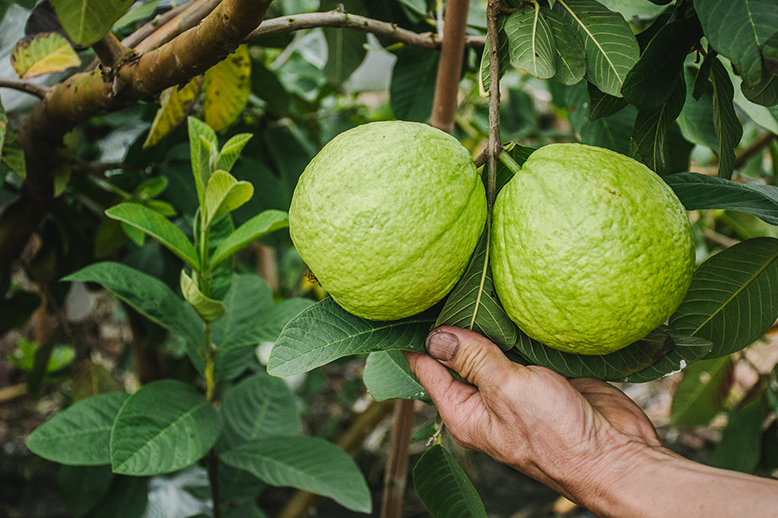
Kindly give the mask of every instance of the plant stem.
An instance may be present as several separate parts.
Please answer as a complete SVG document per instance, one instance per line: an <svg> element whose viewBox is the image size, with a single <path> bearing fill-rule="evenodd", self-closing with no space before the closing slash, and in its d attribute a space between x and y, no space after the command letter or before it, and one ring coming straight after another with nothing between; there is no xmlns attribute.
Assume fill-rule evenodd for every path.
<svg viewBox="0 0 778 518"><path fill-rule="evenodd" d="M408 455L414 415L413 411L415 400L397 399L395 403L394 418L390 448L387 463L381 514L381 518L400 518L402 514L403 497L406 485L408 461Z"/></svg>
<svg viewBox="0 0 778 518"><path fill-rule="evenodd" d="M500 161L502 161L505 166L509 169L515 174L521 170L521 166L511 157L509 153L505 152L501 152L499 156Z"/></svg>
<svg viewBox="0 0 778 518"><path fill-rule="evenodd" d="M500 137L500 101L499 82L500 76L499 59L499 39L498 18L501 8L500 0L489 0L487 8L487 35L488 43L490 80L489 91L489 134L487 152L487 206L490 214L492 210L496 195L496 159L501 154Z"/></svg>
<svg viewBox="0 0 778 518"><path fill-rule="evenodd" d="M218 466L219 460L214 448L212 447L207 456L208 470L209 479L213 504L213 514L214 518L221 518L221 514L218 479Z"/></svg>
<svg viewBox="0 0 778 518"><path fill-rule="evenodd" d="M35 96L41 99L45 97L49 89L46 86L23 80L14 78L0 77L0 88L8 88L27 93Z"/></svg>

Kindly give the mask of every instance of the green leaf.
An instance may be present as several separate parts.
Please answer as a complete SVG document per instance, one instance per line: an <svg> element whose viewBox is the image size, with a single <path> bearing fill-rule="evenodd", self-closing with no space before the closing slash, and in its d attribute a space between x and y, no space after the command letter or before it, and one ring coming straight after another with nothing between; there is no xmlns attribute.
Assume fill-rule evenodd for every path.
<svg viewBox="0 0 778 518"><path fill-rule="evenodd" d="M778 108L774 107L767 107L755 104L746 98L743 92L745 85L741 78L734 74L731 63L723 62L734 88L734 102L753 122L774 133L778 134Z"/></svg>
<svg viewBox="0 0 778 518"><path fill-rule="evenodd" d="M3 147L5 140L7 124L8 120L6 114L2 105L0 102L0 157L2 157Z"/></svg>
<svg viewBox="0 0 778 518"><path fill-rule="evenodd" d="M213 221L222 215L232 211L246 203L253 196L253 184L243 181L238 181L230 174L224 171L216 170L208 181L205 194L205 202L204 206L205 214L205 221L204 225L207 229Z"/></svg>
<svg viewBox="0 0 778 518"><path fill-rule="evenodd" d="M518 328L505 312L498 300L489 264L490 250L490 218L487 218L487 224L466 270L450 294L435 323L435 327L451 325L475 331L491 340L503 349L511 349L518 338Z"/></svg>
<svg viewBox="0 0 778 518"><path fill-rule="evenodd" d="M761 183L756 181L743 184L721 178L709 176L697 173L678 173L665 177L665 181L673 190L687 210L724 209L745 212L758 217L764 221L773 225L778 225L778 187Z"/></svg>
<svg viewBox="0 0 778 518"><path fill-rule="evenodd" d="M205 72L203 84L204 98L204 121L216 131L224 130L236 122L245 107L251 92L251 60L247 44L237 47L234 52Z"/></svg>
<svg viewBox="0 0 778 518"><path fill-rule="evenodd" d="M197 76L183 86L177 85L166 89L159 95L160 107L156 113L143 146L144 150L153 146L179 126L193 109L199 96L202 84L202 76Z"/></svg>
<svg viewBox="0 0 778 518"><path fill-rule="evenodd" d="M556 46L552 30L545 17L541 16L540 5L536 3L532 5L528 5L511 14L505 21L503 28L508 38L510 58L511 64L515 67L522 69L539 78L544 79L553 77L556 73Z"/></svg>
<svg viewBox="0 0 778 518"><path fill-rule="evenodd" d="M12 127L6 125L5 130L5 137L2 150L2 164L15 173L18 177L22 179L26 178L26 163L23 150L18 140L16 132Z"/></svg>
<svg viewBox="0 0 778 518"><path fill-rule="evenodd" d="M676 389L672 402L670 420L671 425L680 429L689 429L708 424L723 408L734 381L734 365L730 357L726 356L721 358L699 361L687 369L681 382Z"/></svg>
<svg viewBox="0 0 778 518"><path fill-rule="evenodd" d="M249 133L241 133L230 138L224 145L218 155L216 165L216 170L222 170L226 172L230 171L243 149L253 135Z"/></svg>
<svg viewBox="0 0 778 518"><path fill-rule="evenodd" d="M180 281L180 287L185 299L188 301L200 317L206 322L213 322L220 319L224 315L226 310L224 304L220 301L212 299L204 295L189 275L183 270L181 270Z"/></svg>
<svg viewBox="0 0 778 518"><path fill-rule="evenodd" d="M659 109L673 102L672 98L676 96L678 91L678 79L683 80L682 70L685 59L692 46L697 43L702 35L702 30L697 18L692 16L687 18L677 19L665 25L651 40L639 60L626 76L622 90L625 99L642 110Z"/></svg>
<svg viewBox="0 0 778 518"><path fill-rule="evenodd" d="M353 460L338 447L321 438L303 437L266 437L261 440L249 442L222 455L221 460L229 465L249 472L270 485L286 487L290 486L331 498L341 505L353 511L369 513L372 507L370 492L362 475Z"/></svg>
<svg viewBox="0 0 778 518"><path fill-rule="evenodd" d="M502 143L503 153L507 152L514 161L521 167L536 148L521 145L515 142ZM514 177L514 173L499 159L497 163L496 186L495 192L499 193L503 186ZM485 186L487 181L487 172L485 167L483 173L483 178Z"/></svg>
<svg viewBox="0 0 778 518"><path fill-rule="evenodd" d="M556 73L553 78L563 84L568 85L576 84L586 75L586 54L583 41L575 28L568 23L559 13L541 6L541 11L553 33L555 43L556 61L555 65Z"/></svg>
<svg viewBox="0 0 778 518"><path fill-rule="evenodd" d="M687 66L684 71L687 93L683 109L678 119L678 123L684 138L695 144L707 147L717 153L719 149L718 139L713 122L713 87L707 79L701 80L703 72L692 66ZM700 87L699 95L695 95L695 90Z"/></svg>
<svg viewBox="0 0 778 518"><path fill-rule="evenodd" d="M439 57L437 52L430 52L422 49L411 47L404 47L398 51L390 85L390 104L393 114L396 119L409 121L422 122L429 120L431 112L437 74L437 70Z"/></svg>
<svg viewBox="0 0 778 518"><path fill-rule="evenodd" d="M91 514L93 518L105 517L118 518L142 518L148 505L149 478L145 477L114 476L112 485L107 495L98 505Z"/></svg>
<svg viewBox="0 0 778 518"><path fill-rule="evenodd" d="M200 205L204 205L204 199L205 187L211 174L210 163L210 152L218 146L218 140L215 132L210 126L196 118L190 116L187 119L190 148L191 164ZM210 149L201 150L203 141L201 138L206 142L210 144ZM201 160L202 156L206 160Z"/></svg>
<svg viewBox="0 0 778 518"><path fill-rule="evenodd" d="M131 9L116 22L113 27L113 30L118 30L138 21L146 19L153 18L158 4L158 0L150 0L132 9Z"/></svg>
<svg viewBox="0 0 778 518"><path fill-rule="evenodd" d="M628 24L620 14L611 11L594 0L557 0L553 10L562 15L567 22L576 28L584 43L587 61L587 78L605 93L618 97L622 96L621 89L627 74L638 60L639 54L639 46Z"/></svg>
<svg viewBox="0 0 778 518"><path fill-rule="evenodd" d="M481 58L479 69L479 94L483 97L487 97L489 92L490 82L489 57L489 40L487 35ZM510 64L510 54L508 44L508 39L503 29L505 18L498 18L498 32L499 46L498 50L499 56L499 63L500 79L506 72Z"/></svg>
<svg viewBox="0 0 778 518"><path fill-rule="evenodd" d="M706 356L714 346L711 342L703 338L686 336L668 328L667 332L675 343L675 347L655 363L643 370L628 376L620 380L621 382L640 383L651 381L671 375L679 372Z"/></svg>
<svg viewBox="0 0 778 518"><path fill-rule="evenodd" d="M77 45L90 46L111 31L114 23L122 17L132 4L134 0L50 0L59 21L71 40Z"/></svg>
<svg viewBox="0 0 778 518"><path fill-rule="evenodd" d="M727 179L731 177L734 167L735 156L734 149L739 143L743 133L742 126L735 112L733 103L734 95L734 88L726 70L718 59L713 60L711 70L711 77L713 85L713 103L714 125L717 134L719 145L719 167L718 176Z"/></svg>
<svg viewBox="0 0 778 518"><path fill-rule="evenodd" d="M27 79L49 73L58 72L81 65L81 61L73 48L65 37L55 32L33 34L28 36L16 43L11 52L10 60L15 71L20 78Z"/></svg>
<svg viewBox="0 0 778 518"><path fill-rule="evenodd" d="M187 264L194 269L199 269L199 262L197 254L192 244L179 228L160 214L138 203L122 203L106 210L105 214L112 219L117 220L145 232L159 241Z"/></svg>
<svg viewBox="0 0 778 518"><path fill-rule="evenodd" d="M161 380L146 385L126 400L116 417L110 438L111 464L115 473L139 476L167 473L184 468L202 458L215 443L222 429L222 423L218 410L192 387L176 380Z"/></svg>
<svg viewBox="0 0 778 518"><path fill-rule="evenodd" d="M431 400L418 380L410 371L408 364L401 351L397 350L385 351L369 353L363 372L363 380L368 392L377 401L382 401L388 399L415 399L430 404Z"/></svg>
<svg viewBox="0 0 778 518"><path fill-rule="evenodd" d="M611 95L601 92L593 83L587 82L588 91L590 99L588 116L591 121L610 116L618 112L630 104L623 98L615 97Z"/></svg>
<svg viewBox="0 0 778 518"><path fill-rule="evenodd" d="M57 474L60 496L67 512L75 518L81 518L88 515L100 502L108 492L115 476L108 465L96 466L75 466L61 465Z"/></svg>
<svg viewBox="0 0 778 518"><path fill-rule="evenodd" d="M295 436L301 433L301 420L295 396L281 378L273 377L261 371L241 381L224 395L221 411L224 422L226 447L231 449L250 441L272 436Z"/></svg>
<svg viewBox="0 0 778 518"><path fill-rule="evenodd" d="M749 87L744 83L741 84L741 90L744 96L751 102L767 107L778 104L778 76L769 74L764 70L762 80L757 86Z"/></svg>
<svg viewBox="0 0 778 518"><path fill-rule="evenodd" d="M727 425L724 430L720 441L713 455L712 465L719 468L747 473L752 473L758 464L762 453L762 433L767 415L767 404L764 384L759 383L730 414Z"/></svg>
<svg viewBox="0 0 778 518"><path fill-rule="evenodd" d="M773 0L753 0L743 1L721 0L694 0L694 6L703 28L705 36L713 47L720 53L731 60L738 69L747 84L754 85L760 82L762 67L762 58L760 52L760 46L767 42L778 30L778 11Z"/></svg>
<svg viewBox="0 0 778 518"><path fill-rule="evenodd" d="M268 364L268 373L277 376L288 376L308 371L344 356L362 353L402 349L424 352L424 340L434 322L433 309L415 316L391 322L371 321L352 315L344 310L330 297L301 312L286 325L273 348Z"/></svg>
<svg viewBox="0 0 778 518"><path fill-rule="evenodd" d="M274 209L264 211L253 217L235 230L235 231L222 241L213 253L211 258L210 269L214 270L239 251L252 242L276 230L288 227L288 213Z"/></svg>
<svg viewBox="0 0 778 518"><path fill-rule="evenodd" d="M153 198L155 198L161 194L167 189L169 182L168 178L165 176L156 176L158 177L151 178L141 183L134 191L135 196L144 201L149 201Z"/></svg>
<svg viewBox="0 0 778 518"><path fill-rule="evenodd" d="M448 451L441 444L436 444L428 449L421 457L413 469L413 481L415 490L427 509L434 518L487 518L484 506L476 490L467 476Z"/></svg>
<svg viewBox="0 0 778 518"><path fill-rule="evenodd" d="M638 112L632 137L631 148L631 156L644 164L662 176L667 168L667 149L669 144L666 140L667 135L674 122L681 113L686 96L686 89L682 73L679 80L675 82L675 89L673 95L669 97L665 103L657 108L642 109Z"/></svg>
<svg viewBox="0 0 778 518"><path fill-rule="evenodd" d="M588 377L606 380L619 380L642 371L651 366L675 349L686 347L685 343L676 340L665 326L660 326L642 339L620 350L604 355L583 355L563 352L549 347L531 338L520 331L516 347L519 353L531 362L551 369L560 374L570 377Z"/></svg>
<svg viewBox="0 0 778 518"><path fill-rule="evenodd" d="M97 396L80 401L56 414L28 436L25 443L33 453L52 461L68 465L101 465L110 463L109 443L112 426L121 406L130 395L123 393L112 393Z"/></svg>
<svg viewBox="0 0 778 518"><path fill-rule="evenodd" d="M74 401L78 401L102 394L115 392L119 390L118 385L107 368L100 363L95 362L91 360L82 360L74 369L72 385L72 392Z"/></svg>
<svg viewBox="0 0 778 518"><path fill-rule="evenodd" d="M582 83L567 87L554 82L549 83L557 104L563 100L556 101L563 90L564 101L562 105L567 108L569 119L573 130L580 135L583 144L607 148L622 154L629 154L630 139L637 115L637 109L630 105L612 115L592 121L588 115L589 96L587 86Z"/></svg>
<svg viewBox="0 0 778 518"><path fill-rule="evenodd" d="M84 268L62 279L64 281L94 282L100 284L149 319L167 329L180 335L196 346L201 346L204 342L202 323L190 305L182 300L162 281L123 264L108 262L99 262ZM198 368L202 373L202 365Z"/></svg>
<svg viewBox="0 0 778 518"><path fill-rule="evenodd" d="M212 340L215 346L223 352L227 349L249 345L256 346L261 342L259 330L265 318L265 314L273 304L273 295L266 282L260 277L254 274L235 274L233 283L223 301L227 309L224 318L212 325Z"/></svg>
<svg viewBox="0 0 778 518"><path fill-rule="evenodd" d="M778 280L778 238L756 238L739 243L708 259L695 271L691 286L680 306L670 318L670 326L687 335L702 337L714 343L714 347L707 357L714 358L725 356L742 349L756 340L769 329L778 317L778 292L772 288Z"/></svg>
<svg viewBox="0 0 778 518"><path fill-rule="evenodd" d="M360 65L363 61L367 53L365 46L367 39L366 33L342 28L324 28L323 30L328 49L327 60L323 70L325 76L331 83L339 85L345 82Z"/></svg>

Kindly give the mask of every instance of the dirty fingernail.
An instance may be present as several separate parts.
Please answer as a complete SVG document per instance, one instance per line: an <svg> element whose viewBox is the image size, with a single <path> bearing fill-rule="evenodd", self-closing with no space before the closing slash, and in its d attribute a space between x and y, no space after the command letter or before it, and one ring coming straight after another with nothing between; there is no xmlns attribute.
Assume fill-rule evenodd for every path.
<svg viewBox="0 0 778 518"><path fill-rule="evenodd" d="M453 359L457 353L459 344L458 339L455 335L445 332L437 332L428 336L426 347L429 355L438 360L445 361L449 361Z"/></svg>

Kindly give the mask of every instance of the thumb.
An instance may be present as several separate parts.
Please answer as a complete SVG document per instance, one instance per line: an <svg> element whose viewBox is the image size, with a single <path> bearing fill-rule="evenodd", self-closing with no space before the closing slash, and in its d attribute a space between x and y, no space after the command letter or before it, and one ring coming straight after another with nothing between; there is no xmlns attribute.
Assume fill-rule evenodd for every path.
<svg viewBox="0 0 778 518"><path fill-rule="evenodd" d="M426 344L429 355L456 372L470 383L482 390L501 387L517 374L517 367L521 367L510 361L498 346L483 336L470 330L452 326L442 326L434 330L428 335Z"/></svg>

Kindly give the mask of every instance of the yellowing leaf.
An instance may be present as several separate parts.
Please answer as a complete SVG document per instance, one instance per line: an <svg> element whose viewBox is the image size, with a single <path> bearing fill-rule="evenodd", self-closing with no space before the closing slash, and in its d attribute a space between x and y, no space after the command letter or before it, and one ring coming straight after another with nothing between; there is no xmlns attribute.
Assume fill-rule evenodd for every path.
<svg viewBox="0 0 778 518"><path fill-rule="evenodd" d="M114 23L124 15L132 4L133 0L50 0L59 21L72 41L78 45L89 46L99 40L110 31Z"/></svg>
<svg viewBox="0 0 778 518"><path fill-rule="evenodd" d="M146 140L143 145L144 149L153 146L183 122L191 111L199 94L202 83L202 76L197 76L185 85L171 87L163 91L160 97L161 106L157 112Z"/></svg>
<svg viewBox="0 0 778 518"><path fill-rule="evenodd" d="M18 76L25 79L48 73L57 72L80 65L81 61L67 39L57 33L41 33L34 36L28 36L18 41L11 52L11 63Z"/></svg>
<svg viewBox="0 0 778 518"><path fill-rule="evenodd" d="M247 46L242 45L232 54L205 72L204 90L205 94L204 108L205 122L216 131L225 129L233 124L238 118L246 104L251 90L250 78L251 72L251 61Z"/></svg>

